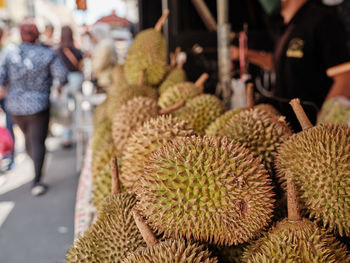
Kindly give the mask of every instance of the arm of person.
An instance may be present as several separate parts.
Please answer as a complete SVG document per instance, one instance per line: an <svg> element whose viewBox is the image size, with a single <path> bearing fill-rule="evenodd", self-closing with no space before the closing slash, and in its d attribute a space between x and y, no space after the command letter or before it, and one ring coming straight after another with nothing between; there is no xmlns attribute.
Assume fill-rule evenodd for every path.
<svg viewBox="0 0 350 263"><path fill-rule="evenodd" d="M274 71L273 54L271 53L248 49L247 52L247 57L248 61L268 71ZM231 51L230 49L231 55L231 59L234 60L238 60L239 58L239 50L240 49L235 46L231 46Z"/></svg>

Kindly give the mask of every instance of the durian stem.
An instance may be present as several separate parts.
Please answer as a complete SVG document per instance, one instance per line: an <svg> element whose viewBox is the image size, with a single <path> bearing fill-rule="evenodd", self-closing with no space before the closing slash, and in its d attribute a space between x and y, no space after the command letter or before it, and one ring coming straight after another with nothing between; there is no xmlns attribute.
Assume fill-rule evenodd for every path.
<svg viewBox="0 0 350 263"><path fill-rule="evenodd" d="M303 130L306 130L313 127L312 123L311 123L302 107L298 98L297 98L290 100L290 105L291 105L296 116Z"/></svg>
<svg viewBox="0 0 350 263"><path fill-rule="evenodd" d="M186 101L182 100L181 101L167 108L163 109L159 111L159 114L164 115L168 114L184 106Z"/></svg>
<svg viewBox="0 0 350 263"><path fill-rule="evenodd" d="M138 85L140 88L144 86L145 75L146 73L146 69L143 69L141 72L141 73L138 80Z"/></svg>
<svg viewBox="0 0 350 263"><path fill-rule="evenodd" d="M150 228L146 223L138 212L134 209L133 212L134 219L139 230L148 247L150 247L156 245L158 242L154 234Z"/></svg>
<svg viewBox="0 0 350 263"><path fill-rule="evenodd" d="M112 176L112 194L114 194L116 195L121 193L121 190L119 176L119 171L118 166L117 157L113 157L112 160L111 164Z"/></svg>
<svg viewBox="0 0 350 263"><path fill-rule="evenodd" d="M204 88L204 84L209 77L210 76L206 73L203 73L196 81L194 84L198 89L199 87L200 93L203 93Z"/></svg>
<svg viewBox="0 0 350 263"><path fill-rule="evenodd" d="M247 108L250 109L254 107L254 94L253 83L248 83L247 86Z"/></svg>
<svg viewBox="0 0 350 263"><path fill-rule="evenodd" d="M294 181L293 180L289 175L287 178L287 196L288 216L288 220L291 221L300 221L301 219L298 201L297 200L297 193Z"/></svg>
<svg viewBox="0 0 350 263"><path fill-rule="evenodd" d="M156 24L154 28L156 28L154 29L160 32L164 23L168 16L170 12L169 9L165 9L163 12L162 16L159 19Z"/></svg>

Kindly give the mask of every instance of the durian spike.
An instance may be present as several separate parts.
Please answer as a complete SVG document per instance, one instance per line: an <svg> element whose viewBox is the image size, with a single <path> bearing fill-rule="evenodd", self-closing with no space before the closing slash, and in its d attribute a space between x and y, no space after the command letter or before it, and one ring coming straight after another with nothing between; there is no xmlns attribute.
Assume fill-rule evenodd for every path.
<svg viewBox="0 0 350 263"><path fill-rule="evenodd" d="M203 93L204 88L204 84L207 79L209 78L209 74L207 73L203 73L196 81L194 84L198 89L199 87L200 93Z"/></svg>
<svg viewBox="0 0 350 263"><path fill-rule="evenodd" d="M290 105L291 105L296 116L303 130L306 130L313 127L312 123L311 123L302 107L298 98L297 98L290 100Z"/></svg>
<svg viewBox="0 0 350 263"><path fill-rule="evenodd" d="M168 16L170 12L169 9L165 9L163 12L162 16L160 17L155 26L154 29L160 32L164 23Z"/></svg>
<svg viewBox="0 0 350 263"><path fill-rule="evenodd" d="M141 73L138 80L138 85L139 87L143 87L144 86L144 82L146 71L146 69L143 69L141 72Z"/></svg>
<svg viewBox="0 0 350 263"><path fill-rule="evenodd" d="M154 234L150 228L146 223L138 212L134 209L133 212L133 216L137 226L140 232L148 247L150 247L156 245L158 242Z"/></svg>
<svg viewBox="0 0 350 263"><path fill-rule="evenodd" d="M247 86L247 108L250 109L254 107L254 94L253 83L248 83Z"/></svg>
<svg viewBox="0 0 350 263"><path fill-rule="evenodd" d="M186 101L182 100L177 103L167 108L163 109L162 108L159 112L159 114L163 115L168 114L184 106Z"/></svg>
<svg viewBox="0 0 350 263"><path fill-rule="evenodd" d="M112 194L116 195L121 193L121 190L119 176L119 172L117 160L117 157L113 157L111 162L112 178Z"/></svg>
<svg viewBox="0 0 350 263"><path fill-rule="evenodd" d="M297 193L294 181L293 180L289 175L287 178L287 198L288 216L288 220L292 222L299 221L301 220L301 218L298 201L297 200Z"/></svg>

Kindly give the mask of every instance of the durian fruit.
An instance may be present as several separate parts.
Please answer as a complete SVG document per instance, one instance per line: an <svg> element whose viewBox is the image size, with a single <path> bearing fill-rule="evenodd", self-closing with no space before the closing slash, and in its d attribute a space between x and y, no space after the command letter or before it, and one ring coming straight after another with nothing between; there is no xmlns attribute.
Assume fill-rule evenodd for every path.
<svg viewBox="0 0 350 263"><path fill-rule="evenodd" d="M99 207L101 203L107 196L111 194L112 177L111 172L112 174L112 169L110 165L110 161L111 159L119 156L118 153L113 144L104 144L103 148L101 148L99 152L95 154L92 164L92 199L91 199L95 207ZM119 161L119 166L122 163Z"/></svg>
<svg viewBox="0 0 350 263"><path fill-rule="evenodd" d="M127 141L123 154L123 164L120 177L121 181L126 188L132 190L135 184L139 179L143 173L145 163L151 153L175 138L189 136L193 134L193 130L189 127L187 123L171 116L167 115L168 116L160 116L156 118L153 118L146 122L135 130Z"/></svg>
<svg viewBox="0 0 350 263"><path fill-rule="evenodd" d="M313 127L302 108L298 99L294 99L291 103L301 124L303 131L294 135L279 148L276 166L282 179L293 176L298 192L300 200L312 218L321 223L326 227L341 236L350 236L350 132L350 128L342 125L332 124L320 124Z"/></svg>
<svg viewBox="0 0 350 263"><path fill-rule="evenodd" d="M346 125L350 127L350 100L347 99L343 97L336 97L338 98L333 98L326 101L322 106L322 108L319 115L317 119L317 123L329 123L342 124Z"/></svg>
<svg viewBox="0 0 350 263"><path fill-rule="evenodd" d="M276 263L283 263L296 262L300 263L309 262L326 263L330 262L339 263L350 263L350 256L346 251L345 247L324 229L318 227L317 224L301 217L299 211L296 193L296 189L292 178L288 178L287 186L288 204L288 218L279 222L266 234L251 245L247 247L242 258L243 263L267 262Z"/></svg>
<svg viewBox="0 0 350 263"><path fill-rule="evenodd" d="M141 72L145 70L145 81L146 85L158 85L162 80L166 73L167 57L167 49L165 40L160 31L164 22L169 14L169 10L166 9L154 28L144 30L137 34L132 44L131 45L126 58L124 66L125 72L125 76L129 84L136 85L138 81Z"/></svg>
<svg viewBox="0 0 350 263"><path fill-rule="evenodd" d="M262 161L270 174L274 174L273 166L277 149L292 133L290 128L282 116L273 115L265 111L253 108L242 112L233 116L222 130L219 135L228 137L229 139L241 144L252 152L254 156L262 158Z"/></svg>
<svg viewBox="0 0 350 263"><path fill-rule="evenodd" d="M150 227L159 233L163 233L165 237L178 238L228 246L245 242L257 236L267 226L271 219L274 205L272 186L268 173L259 160L254 158L249 151L224 137L200 137L192 136L174 140L158 150L149 158L138 184L136 191L139 202L136 208L145 218Z"/></svg>
<svg viewBox="0 0 350 263"><path fill-rule="evenodd" d="M183 69L183 61L179 61L179 62L176 67L173 67L168 74L164 80L159 87L159 94L162 95L168 88L173 86L179 83L185 82L187 78L186 76L186 72Z"/></svg>
<svg viewBox="0 0 350 263"><path fill-rule="evenodd" d="M93 116L93 123L94 127L96 127L100 125L103 122L108 119L107 113L107 109L108 99L106 99L94 109Z"/></svg>
<svg viewBox="0 0 350 263"><path fill-rule="evenodd" d="M112 121L114 118L114 116L120 108L130 100L136 97L146 97L151 98L155 100L157 100L158 96L158 93L156 89L151 87L146 86L145 87L143 83L144 81L144 75L143 72L140 76L139 83L138 85L134 85L120 86L114 96L111 96L108 101L107 111L108 115L108 116Z"/></svg>
<svg viewBox="0 0 350 263"><path fill-rule="evenodd" d="M210 252L202 245L194 243L187 242L184 240L168 240L161 242L158 241L147 225L138 214L139 213L135 212L134 213L135 220L141 232L147 243L148 248L142 248L128 255L126 259L123 260L123 263L183 263L216 263L218 262L216 258L211 256Z"/></svg>
<svg viewBox="0 0 350 263"><path fill-rule="evenodd" d="M108 139L108 138L112 138L111 133L112 135L112 124L110 120L108 119L104 121L98 126L94 126L94 130L92 135L92 139L91 145L93 153L94 155L94 151L99 148L99 146L103 140L104 141Z"/></svg>
<svg viewBox="0 0 350 263"><path fill-rule="evenodd" d="M227 111L223 114L217 118L206 128L205 133L207 135L213 136L217 136L225 126L230 119L235 115L239 113L245 109L243 108L238 108L234 109Z"/></svg>
<svg viewBox="0 0 350 263"><path fill-rule="evenodd" d="M177 117L182 120L186 121L192 127L196 133L200 135L204 135L206 129L209 125L212 122L224 112L224 106L222 102L215 96L207 94L203 94L198 96L187 101L185 106L173 112L173 115Z"/></svg>
<svg viewBox="0 0 350 263"><path fill-rule="evenodd" d="M196 97L198 95L203 93L203 89L204 87L203 85L209 76L207 73L203 73L200 77L195 83L189 82L184 82L180 83L168 88L166 91L161 94L158 101L158 105L162 108L167 108L177 103L182 100L187 101L192 98Z"/></svg>
<svg viewBox="0 0 350 263"><path fill-rule="evenodd" d="M157 116L158 114L158 110L157 101L150 98L144 97L137 97L130 100L124 105L115 113L113 121L112 130L114 145L118 152L122 152L127 140L130 136L130 135L137 127L141 125L146 121Z"/></svg>
<svg viewBox="0 0 350 263"><path fill-rule="evenodd" d="M137 227L132 214L132 210L136 203L135 195L131 193L120 193L120 189L117 176L117 163L113 165L112 191L113 194L107 197L98 211L98 217L96 223L89 228L74 244L67 253L66 258L66 263L81 263L104 262L121 262L130 253L146 245Z"/></svg>

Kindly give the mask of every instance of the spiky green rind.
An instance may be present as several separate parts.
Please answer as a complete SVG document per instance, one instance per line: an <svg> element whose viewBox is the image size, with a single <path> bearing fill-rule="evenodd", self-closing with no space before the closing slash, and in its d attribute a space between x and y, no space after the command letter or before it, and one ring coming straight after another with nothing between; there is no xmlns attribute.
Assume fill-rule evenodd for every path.
<svg viewBox="0 0 350 263"><path fill-rule="evenodd" d="M187 123L171 116L159 116L159 117L151 119L136 129L128 140L123 155L123 165L121 171L120 180L127 189L133 189L134 185L139 179L143 173L145 163L153 151L158 149L172 140L178 137L183 137L193 135L193 131L187 124Z"/></svg>
<svg viewBox="0 0 350 263"><path fill-rule="evenodd" d="M294 135L280 147L276 162L276 166L282 178L289 175L293 176L298 192L300 199L309 211L311 217L322 223L326 227L338 233L342 236L350 236L350 128L341 125L331 124L321 124L314 127Z"/></svg>
<svg viewBox="0 0 350 263"><path fill-rule="evenodd" d="M193 98L201 93L200 89L193 84L195 83L189 82L183 82L185 83L180 83L168 88L168 89L161 94L158 101L158 105L162 108L167 108L181 101L182 100L187 101L192 98Z"/></svg>
<svg viewBox="0 0 350 263"><path fill-rule="evenodd" d="M112 120L114 119L114 116L120 108L130 100L136 97L146 97L151 98L155 100L157 100L158 96L158 91L154 88L146 86L140 87L136 85L130 85L124 88L120 88L118 93L113 96L109 97L108 101L107 112L109 119Z"/></svg>
<svg viewBox="0 0 350 263"><path fill-rule="evenodd" d="M350 128L350 105L346 105L346 102L343 103L341 99L339 99L333 98L335 99L330 99L326 101L323 105L319 117L318 115L317 123L331 123L348 125Z"/></svg>
<svg viewBox="0 0 350 263"><path fill-rule="evenodd" d="M218 262L221 263L241 263L240 257L241 258L242 257L244 250L248 243L244 243L246 244L242 244L235 246L226 247L220 246L214 246L210 248L210 252L211 250L214 256L218 258Z"/></svg>
<svg viewBox="0 0 350 263"><path fill-rule="evenodd" d="M152 28L141 31L141 32L136 35L135 39L131 45L126 58L124 66L125 74L128 83L133 84L137 84L140 76L145 69L145 83L148 85L156 85L160 83L164 77L166 73L167 69L167 65L166 60L167 50L165 41L161 33Z"/></svg>
<svg viewBox="0 0 350 263"><path fill-rule="evenodd" d="M230 110L226 112L217 118L206 128L205 133L206 135L215 136L219 135L220 132L231 118L235 115L241 112L245 108L239 108L231 110Z"/></svg>
<svg viewBox="0 0 350 263"><path fill-rule="evenodd" d="M105 144L103 148L96 154L93 160L92 167L92 183L93 181L92 190L92 201L95 207L99 207L101 202L109 195L111 194L112 180L111 181L112 172L111 163L114 157L118 157L118 153L113 145L114 144ZM121 158L118 158L118 165L121 169Z"/></svg>
<svg viewBox="0 0 350 263"><path fill-rule="evenodd" d="M224 111L224 106L222 102L215 96L207 94L204 94L189 100L184 107L180 108L180 109L173 112L173 115L187 122L194 130L198 135L204 135L206 129L209 125L212 122L221 115Z"/></svg>
<svg viewBox="0 0 350 263"><path fill-rule="evenodd" d="M186 263L218 263L217 259L211 256L210 252L202 245L189 243L182 240L166 240L168 241L161 242L154 246L141 249L129 255L122 263Z"/></svg>
<svg viewBox="0 0 350 263"><path fill-rule="evenodd" d="M257 109L263 110L267 112L277 116L281 116L281 115L277 109L271 105L269 104L257 104L259 105L255 105L254 108Z"/></svg>
<svg viewBox="0 0 350 263"><path fill-rule="evenodd" d="M169 87L173 87L172 86L182 82L185 82L187 78L186 79L186 74L184 70L183 69L175 68L170 72L162 83L159 88L159 93L160 95L164 93Z"/></svg>
<svg viewBox="0 0 350 263"><path fill-rule="evenodd" d="M66 263L120 262L130 253L134 252L139 248L145 246L145 243L137 227L132 214L132 210L136 203L136 199L134 195L129 193L124 193L116 195L112 195L106 198L100 209L96 223L84 233L84 236L80 237L70 249L66 256Z"/></svg>
<svg viewBox="0 0 350 263"><path fill-rule="evenodd" d="M283 117L279 117L258 109L253 109L249 110L246 110L232 117L219 135L225 136L234 141L241 144L252 152L254 156L262 158L263 163L270 173L273 174L273 167L277 148L293 133L285 121Z"/></svg>
<svg viewBox="0 0 350 263"><path fill-rule="evenodd" d="M110 120L108 119L102 122L101 122L99 126L94 126L94 132L93 130L91 145L93 153L98 149L102 142L112 138L112 124Z"/></svg>
<svg viewBox="0 0 350 263"><path fill-rule="evenodd" d="M115 114L113 121L112 132L114 144L118 152L122 152L126 143L132 132L146 121L157 116L158 114L158 110L157 101L150 98L144 97L137 97L130 100L118 110Z"/></svg>
<svg viewBox="0 0 350 263"><path fill-rule="evenodd" d="M179 138L169 143L151 156L145 167L136 192L139 201L137 208L146 218L148 224L159 233L164 233L165 237L182 238L227 246L244 242L258 235L268 224L271 219L273 211L273 195L271 181L266 170L262 164L250 154L248 150L222 137L193 137Z"/></svg>
<svg viewBox="0 0 350 263"><path fill-rule="evenodd" d="M298 222L291 222L285 219L276 224L269 232L250 246L247 247L242 258L243 263L313 263L327 263L331 262L338 263L350 263L350 255L347 254L345 247L332 236L323 229L318 227L316 224L306 219Z"/></svg>

